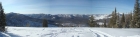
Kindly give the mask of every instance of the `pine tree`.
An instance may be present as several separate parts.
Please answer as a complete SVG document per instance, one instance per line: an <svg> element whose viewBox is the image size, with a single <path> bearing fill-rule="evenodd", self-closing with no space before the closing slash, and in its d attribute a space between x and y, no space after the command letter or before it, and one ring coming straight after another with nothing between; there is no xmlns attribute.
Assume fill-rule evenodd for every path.
<svg viewBox="0 0 140 37"><path fill-rule="evenodd" d="M115 11L112 12L112 17L110 19L108 27L115 28L117 28L119 26L116 24L117 20L117 12L116 14L117 11L115 7Z"/></svg>
<svg viewBox="0 0 140 37"><path fill-rule="evenodd" d="M125 21L126 28L130 28L131 24L132 17L132 13L129 13L127 16L126 14Z"/></svg>
<svg viewBox="0 0 140 37"><path fill-rule="evenodd" d="M129 16L130 16L129 19L130 17L129 23L131 24L128 25L130 29L132 20L133 15L132 17L132 11Z"/></svg>
<svg viewBox="0 0 140 37"><path fill-rule="evenodd" d="M122 28L125 28L126 24L125 26L125 19L124 12L121 19L121 22Z"/></svg>
<svg viewBox="0 0 140 37"><path fill-rule="evenodd" d="M114 28L118 28L118 26L116 22L117 22L117 10L115 6L115 10L114 19L115 24L114 22L113 26L114 24Z"/></svg>
<svg viewBox="0 0 140 37"><path fill-rule="evenodd" d="M42 26L44 27L48 27L48 23L46 19L43 19L43 23Z"/></svg>
<svg viewBox="0 0 140 37"><path fill-rule="evenodd" d="M113 16L114 10L111 15L112 16L109 21L108 27L112 28L113 24Z"/></svg>
<svg viewBox="0 0 140 37"><path fill-rule="evenodd" d="M104 21L104 22L103 26L106 27L107 27L105 18Z"/></svg>
<svg viewBox="0 0 140 37"><path fill-rule="evenodd" d="M1 30L0 28L1 31L5 31L6 21L6 17L4 16L6 16L2 7L2 3L0 3L0 24Z"/></svg>
<svg viewBox="0 0 140 37"><path fill-rule="evenodd" d="M140 0L136 0L136 2L134 8L134 12L132 22L131 27L135 28L140 27L140 13L139 9L140 11L139 6L139 2L138 1Z"/></svg>
<svg viewBox="0 0 140 37"><path fill-rule="evenodd" d="M129 28L134 28L134 25L135 27L133 20L135 19L133 18L134 16L133 17L131 12L130 17L130 23Z"/></svg>
<svg viewBox="0 0 140 37"><path fill-rule="evenodd" d="M98 24L95 22L95 20L93 16L92 14L89 20L89 25L90 27L94 27Z"/></svg>
<svg viewBox="0 0 140 37"><path fill-rule="evenodd" d="M119 11L117 15L117 19L116 22L117 20L116 25L119 27L117 28L121 28L120 22Z"/></svg>

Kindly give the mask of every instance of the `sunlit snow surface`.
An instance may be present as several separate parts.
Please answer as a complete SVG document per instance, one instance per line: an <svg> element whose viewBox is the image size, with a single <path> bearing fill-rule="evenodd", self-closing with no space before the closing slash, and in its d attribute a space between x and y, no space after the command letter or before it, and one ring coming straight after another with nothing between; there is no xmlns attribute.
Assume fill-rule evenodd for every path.
<svg viewBox="0 0 140 37"><path fill-rule="evenodd" d="M95 28L85 27L51 27L47 28L37 27L8 27L7 30L7 32L3 33L1 32L0 36L3 37L140 37L140 29L136 28L138 29L135 28L129 29L128 28L126 29L112 28L99 28L95 27L97 28L93 27Z"/></svg>

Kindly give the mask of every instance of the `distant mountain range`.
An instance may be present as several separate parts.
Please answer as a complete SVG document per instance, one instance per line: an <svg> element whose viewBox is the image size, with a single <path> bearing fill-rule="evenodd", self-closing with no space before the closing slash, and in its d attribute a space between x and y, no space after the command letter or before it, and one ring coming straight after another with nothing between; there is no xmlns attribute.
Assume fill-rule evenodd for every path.
<svg viewBox="0 0 140 37"><path fill-rule="evenodd" d="M25 25L30 24L30 26L37 27L43 26L42 25L42 19L44 19L44 18L48 20L49 24L49 26L88 26L88 24L87 24L90 17L90 15L93 15L95 17L96 21L102 23L104 18L106 18L108 21L108 18L112 17L108 14L53 14L54 15L50 14L22 14L16 13L10 12L12 13L7 13L6 16L7 21L6 19L7 23L7 25L10 26L27 26Z"/></svg>

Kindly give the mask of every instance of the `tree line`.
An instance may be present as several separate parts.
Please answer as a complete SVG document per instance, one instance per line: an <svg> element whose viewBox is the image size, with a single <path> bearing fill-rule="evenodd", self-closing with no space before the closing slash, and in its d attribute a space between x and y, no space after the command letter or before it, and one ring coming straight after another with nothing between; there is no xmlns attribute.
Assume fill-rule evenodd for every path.
<svg viewBox="0 0 140 37"><path fill-rule="evenodd" d="M133 12L128 13L130 14L124 14L124 12L120 18L119 11L117 14L117 10L116 7L114 11L112 11L111 17L112 16L109 21L109 24L108 22L107 24L105 19L104 22L103 27L116 28L140 28L140 11L139 0L136 0L134 7L134 8ZM89 26L92 27L97 27L98 24L96 23L94 18L92 14L89 21Z"/></svg>

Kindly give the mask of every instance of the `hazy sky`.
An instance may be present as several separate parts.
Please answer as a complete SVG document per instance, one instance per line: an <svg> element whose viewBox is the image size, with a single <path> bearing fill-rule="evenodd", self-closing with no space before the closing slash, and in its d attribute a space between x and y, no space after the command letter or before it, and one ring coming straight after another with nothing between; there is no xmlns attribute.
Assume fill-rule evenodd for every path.
<svg viewBox="0 0 140 37"><path fill-rule="evenodd" d="M124 13L132 11L134 7L135 0L0 0L1 1L4 8L4 11L7 13L12 12L24 14L34 14L32 13L36 14L40 13L51 14L107 14L111 13L114 9L116 7L118 12L126 12Z"/></svg>

